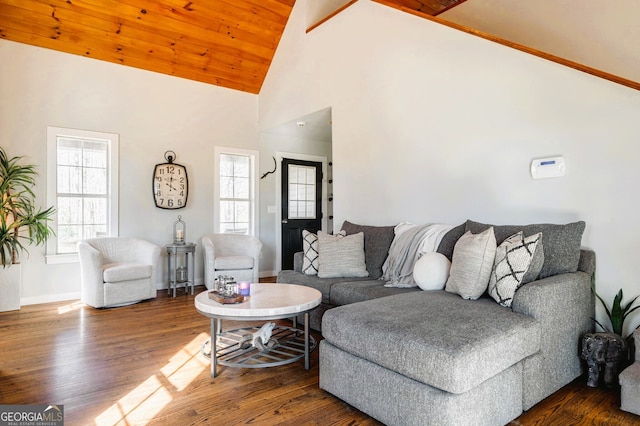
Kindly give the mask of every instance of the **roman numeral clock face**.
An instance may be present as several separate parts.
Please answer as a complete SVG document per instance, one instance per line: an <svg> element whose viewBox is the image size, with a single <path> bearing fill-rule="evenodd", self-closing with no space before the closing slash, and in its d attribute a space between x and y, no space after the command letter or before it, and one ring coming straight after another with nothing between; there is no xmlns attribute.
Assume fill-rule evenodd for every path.
<svg viewBox="0 0 640 426"><path fill-rule="evenodd" d="M186 206L188 194L188 179L186 169L183 165L169 162L170 163L156 164L153 177L153 190L155 203L156 207L167 209L180 209Z"/></svg>

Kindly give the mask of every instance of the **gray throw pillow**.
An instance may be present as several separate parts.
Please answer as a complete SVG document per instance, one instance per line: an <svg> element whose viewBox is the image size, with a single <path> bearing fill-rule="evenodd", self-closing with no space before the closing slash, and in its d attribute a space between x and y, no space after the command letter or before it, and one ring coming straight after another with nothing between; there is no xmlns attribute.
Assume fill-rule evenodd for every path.
<svg viewBox="0 0 640 426"><path fill-rule="evenodd" d="M454 249L449 278L446 283L445 290L459 295L465 299L478 299L486 291L493 266L496 252L496 241L492 227L480 233L475 235L470 232L466 232L463 236L458 239Z"/></svg>
<svg viewBox="0 0 640 426"><path fill-rule="evenodd" d="M515 292L523 285L534 280L538 276L543 264L544 257L541 232L525 238L521 231L505 239L497 248L494 264L488 286L488 292L491 297L504 307L511 307Z"/></svg>
<svg viewBox="0 0 640 426"><path fill-rule="evenodd" d="M480 223L468 220L465 229L474 233L480 232L490 227L494 228L497 244L501 243L508 237L522 230L525 237L541 232L543 236L544 252L544 263L538 278L543 278L563 273L577 272L579 263L582 237L585 227L585 222L581 221L565 224L502 225L498 226Z"/></svg>
<svg viewBox="0 0 640 426"><path fill-rule="evenodd" d="M444 235L436 251L444 255L451 261L453 256L455 245L458 240L465 232L465 222L452 229Z"/></svg>
<svg viewBox="0 0 640 426"><path fill-rule="evenodd" d="M339 235L329 235L319 230L318 235L319 262L318 277L323 278L352 277L367 277L369 274L366 269L364 249L364 234L361 232L356 234L345 236Z"/></svg>
<svg viewBox="0 0 640 426"><path fill-rule="evenodd" d="M364 245L366 268L371 278L376 279L380 278L383 274L382 267L386 259L394 237L394 226L374 226L360 225L345 221L341 228L348 235L357 234L355 233L364 232Z"/></svg>

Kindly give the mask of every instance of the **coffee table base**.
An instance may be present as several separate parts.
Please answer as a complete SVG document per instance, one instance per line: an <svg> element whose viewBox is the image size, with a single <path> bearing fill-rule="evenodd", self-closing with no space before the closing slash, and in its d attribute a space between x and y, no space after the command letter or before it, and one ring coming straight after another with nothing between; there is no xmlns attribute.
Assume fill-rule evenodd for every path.
<svg viewBox="0 0 640 426"><path fill-rule="evenodd" d="M275 340L275 345L262 351L252 346L250 339L247 343L246 337L259 330L260 326L253 326L226 331L217 335L216 356L216 364L232 367L249 368L262 368L285 365L305 358L305 332L293 327L277 326L273 329L271 338ZM211 342L208 338L201 346L201 352L206 358L211 359ZM317 345L313 336L309 336L309 352L313 351ZM243 347L239 345L245 343Z"/></svg>

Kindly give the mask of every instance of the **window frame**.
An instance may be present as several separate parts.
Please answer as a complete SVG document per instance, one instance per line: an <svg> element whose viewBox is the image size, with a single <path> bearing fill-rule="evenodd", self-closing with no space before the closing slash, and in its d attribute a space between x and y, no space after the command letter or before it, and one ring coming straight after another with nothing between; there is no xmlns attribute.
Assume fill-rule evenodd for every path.
<svg viewBox="0 0 640 426"><path fill-rule="evenodd" d="M250 222L248 235L258 237L259 205L259 181L258 177L259 157L259 151L255 150L218 146L214 146L214 153L214 233L221 233L220 218L220 204L221 200L220 193L220 159L222 155L248 156L250 160L250 180L249 197L250 205L249 220Z"/></svg>
<svg viewBox="0 0 640 426"><path fill-rule="evenodd" d="M119 165L119 134L48 126L47 131L47 205L58 208L57 175L58 164L57 159L57 147L58 137L62 137L95 140L106 141L108 150L107 159L108 163L107 168L107 215L107 236L116 238L119 234L119 194L118 187ZM57 250L58 244L58 216L56 212L51 223L52 228L56 230L56 234L47 240L46 251L46 264L71 263L79 261L77 252L59 254Z"/></svg>

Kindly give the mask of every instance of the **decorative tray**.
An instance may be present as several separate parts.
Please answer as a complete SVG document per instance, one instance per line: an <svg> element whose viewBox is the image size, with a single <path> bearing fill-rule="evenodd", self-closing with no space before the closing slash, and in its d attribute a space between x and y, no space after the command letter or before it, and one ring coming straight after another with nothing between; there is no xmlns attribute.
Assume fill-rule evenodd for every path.
<svg viewBox="0 0 640 426"><path fill-rule="evenodd" d="M226 296L221 294L214 290L208 292L208 297L213 300L219 303L224 304L235 304L244 302L246 300L245 296L240 295L236 293L230 296Z"/></svg>

